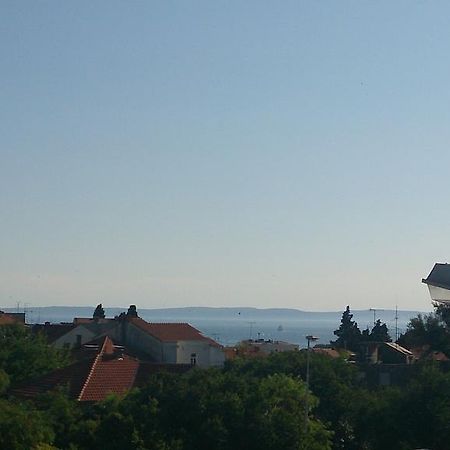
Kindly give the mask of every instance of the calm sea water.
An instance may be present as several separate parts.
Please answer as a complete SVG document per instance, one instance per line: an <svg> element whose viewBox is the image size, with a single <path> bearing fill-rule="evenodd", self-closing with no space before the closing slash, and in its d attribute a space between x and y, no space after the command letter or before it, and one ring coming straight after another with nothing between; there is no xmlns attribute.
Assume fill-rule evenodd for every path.
<svg viewBox="0 0 450 450"><path fill-rule="evenodd" d="M259 338L279 340L297 344L301 347L307 346L305 336L311 334L320 338L318 343L325 344L337 338L332 332L339 327L340 321L340 315L333 319L315 319L304 320L284 318L247 320L238 318L234 319L192 317L187 321L207 335L223 345L233 345L245 339L255 339ZM402 318L398 323L398 329L400 333L405 330L409 318ZM386 321L392 337L395 337L395 323L389 323ZM368 325L373 325L367 318L365 322L359 321L360 327L362 330ZM180 322L179 317L173 319L166 316L164 321L171 322ZM152 321L152 318L143 316L144 319Z"/></svg>
<svg viewBox="0 0 450 450"><path fill-rule="evenodd" d="M279 340L297 344L303 348L306 344L305 336L310 334L320 337L318 343L326 344L335 339L333 331L339 328L342 312L336 312L318 313L279 309L269 310L241 308L176 308L174 309L138 309L139 315L144 319L150 322L188 322L197 328L206 335L225 345L233 345L243 340L251 338L255 339L259 338ZM92 317L93 308L87 307L42 307L27 316L28 323L49 321L53 323L66 322L72 322L74 317ZM375 318L380 318L389 328L391 337L395 338L395 311L389 310L378 310ZM373 325L373 312L366 310L354 311L354 318L362 330ZM399 333L405 331L409 319L418 313L413 311L398 311L398 319L397 324ZM127 308L109 308L106 312L108 317L113 317Z"/></svg>

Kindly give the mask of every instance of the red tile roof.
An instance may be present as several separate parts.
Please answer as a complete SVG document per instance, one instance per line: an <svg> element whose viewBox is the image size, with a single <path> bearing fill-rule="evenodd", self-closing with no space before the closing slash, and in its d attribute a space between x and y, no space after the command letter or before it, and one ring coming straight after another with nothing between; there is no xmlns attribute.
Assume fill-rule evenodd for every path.
<svg viewBox="0 0 450 450"><path fill-rule="evenodd" d="M99 401L103 399L110 393L121 394L132 387L134 382L139 365L137 360L126 355L114 356L114 345L109 337L104 337L100 350L92 365L91 369L87 377L78 397L78 401Z"/></svg>
<svg viewBox="0 0 450 450"><path fill-rule="evenodd" d="M143 385L147 382L149 377L153 374L162 372L178 374L182 374L192 369L194 366L187 364L176 364L160 363L140 362L138 371L135 382L135 385L139 387Z"/></svg>
<svg viewBox="0 0 450 450"><path fill-rule="evenodd" d="M337 350L330 348L322 348L318 347L320 348L314 348L312 349L314 353L322 354L330 357L334 359L339 358L340 356L339 352Z"/></svg>
<svg viewBox="0 0 450 450"><path fill-rule="evenodd" d="M78 401L102 401L109 393L122 394L133 387L136 376L139 366L139 361L126 355L118 358L109 359L107 355L99 355L93 363L92 368L78 397Z"/></svg>
<svg viewBox="0 0 450 450"><path fill-rule="evenodd" d="M215 346L221 347L217 342L205 336L198 330L189 324L187 323L150 323L140 318L130 318L130 322L162 342L191 341L204 341Z"/></svg>
<svg viewBox="0 0 450 450"><path fill-rule="evenodd" d="M72 323L68 323L54 324L47 323L45 324L37 324L33 325L32 329L33 333L43 333L47 338L50 343L54 342L59 338L63 336L70 331L76 327Z"/></svg>
<svg viewBox="0 0 450 450"><path fill-rule="evenodd" d="M125 354L121 351L118 352L110 338L104 337L94 357L90 357L64 368L56 370L29 383L13 389L11 393L18 396L31 398L60 386L68 386L71 397L81 401L102 401L111 393L121 395L134 386L144 384L148 378L150 374L163 371L178 373L183 373L191 368L191 365L162 364L142 363L137 359Z"/></svg>
<svg viewBox="0 0 450 450"><path fill-rule="evenodd" d="M68 386L70 397L77 398L85 382L86 378L89 374L92 366L93 359L91 358L76 363L61 369L57 369L50 373L33 380L32 381L17 387L11 391L12 394L20 397L31 398L53 389L58 386Z"/></svg>
<svg viewBox="0 0 450 450"><path fill-rule="evenodd" d="M4 325L19 324L24 324L25 322L25 314L23 313L6 313L2 311L0 311L0 325Z"/></svg>

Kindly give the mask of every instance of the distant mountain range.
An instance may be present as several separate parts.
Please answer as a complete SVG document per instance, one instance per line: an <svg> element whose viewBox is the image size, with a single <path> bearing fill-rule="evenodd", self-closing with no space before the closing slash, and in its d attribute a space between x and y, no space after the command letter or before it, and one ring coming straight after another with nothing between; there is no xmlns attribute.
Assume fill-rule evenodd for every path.
<svg viewBox="0 0 450 450"><path fill-rule="evenodd" d="M198 319L205 320L211 319L215 320L222 319L226 320L235 319L255 320L259 321L272 320L284 321L288 320L312 321L319 320L323 322L328 320L339 323L343 311L316 312L285 308L273 308L263 309L247 307L183 307L181 308L168 308L152 309L138 308L138 314L146 320L159 322L168 321L183 321L187 322ZM42 323L46 321L53 322L72 322L74 317L91 317L95 307L60 306L30 307L27 312L27 322L32 323L38 322ZM373 310L353 310L354 318L361 326L372 323L374 318ZM375 318L391 324L395 319L395 310L376 310ZM399 321L405 323L412 317L416 316L420 311L402 310L397 312ZM105 308L106 316L113 317L127 311L128 307L117 307L113 308ZM16 312L17 308L3 308L5 312Z"/></svg>

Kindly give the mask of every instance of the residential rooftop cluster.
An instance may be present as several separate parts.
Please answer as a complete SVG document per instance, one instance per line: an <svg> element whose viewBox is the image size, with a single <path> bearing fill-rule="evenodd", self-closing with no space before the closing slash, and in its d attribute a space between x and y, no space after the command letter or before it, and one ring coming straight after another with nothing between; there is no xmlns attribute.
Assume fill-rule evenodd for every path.
<svg viewBox="0 0 450 450"><path fill-rule="evenodd" d="M145 382L150 374L161 371L180 373L187 371L194 366L203 367L222 366L225 359L224 348L211 338L207 337L188 323L150 323L139 317L135 306L131 305L127 312L112 318L106 318L101 303L96 309L92 318L74 318L73 323L48 323L31 325L32 333L45 335L49 343L57 348L70 349L75 362L66 367L54 371L15 388L13 394L23 397L32 397L60 386L68 386L71 397L79 401L101 401L110 393L120 394ZM1 312L0 317L0 324L10 324L17 323L25 325L25 318L23 314Z"/></svg>

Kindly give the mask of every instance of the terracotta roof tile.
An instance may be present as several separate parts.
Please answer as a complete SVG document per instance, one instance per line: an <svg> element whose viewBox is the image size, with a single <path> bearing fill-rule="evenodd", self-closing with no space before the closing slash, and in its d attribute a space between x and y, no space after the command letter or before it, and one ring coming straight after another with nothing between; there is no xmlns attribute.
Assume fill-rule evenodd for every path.
<svg viewBox="0 0 450 450"><path fill-rule="evenodd" d="M172 373L183 373L191 369L192 365L182 364L159 364L144 362L125 354L121 351L117 352L112 341L109 337L103 337L94 355L67 367L59 369L16 388L10 392L14 395L31 398L60 386L68 386L71 397L81 401L102 401L111 393L121 395L134 386L143 385L153 373L164 371Z"/></svg>
<svg viewBox="0 0 450 450"><path fill-rule="evenodd" d="M198 341L198 340L207 342L212 345L221 347L217 342L205 336L198 330L189 324L187 323L150 323L140 318L129 319L132 323L144 331L145 331L162 342L189 341Z"/></svg>
<svg viewBox="0 0 450 450"><path fill-rule="evenodd" d="M99 355L98 359L93 363L92 368L78 397L78 401L102 401L109 393L122 394L133 387L139 365L139 361L126 355L117 358L106 355Z"/></svg>
<svg viewBox="0 0 450 450"><path fill-rule="evenodd" d="M138 372L136 376L135 385L137 386L141 386L146 383L151 375L155 373L165 372L170 373L181 374L185 373L193 368L193 366L189 364L176 364L160 363L140 362Z"/></svg>
<svg viewBox="0 0 450 450"><path fill-rule="evenodd" d="M0 325L20 324L24 324L25 322L25 314L23 313L6 313L2 311L0 311Z"/></svg>
<svg viewBox="0 0 450 450"><path fill-rule="evenodd" d="M68 386L70 396L76 398L79 394L91 369L94 358L91 358L54 371L50 373L35 379L12 390L12 394L22 397L33 397L53 389L58 386Z"/></svg>
<svg viewBox="0 0 450 450"><path fill-rule="evenodd" d="M75 327L72 323L68 323L54 324L47 323L45 324L37 324L33 325L32 329L33 333L43 333L47 338L50 343L55 341L70 331Z"/></svg>

